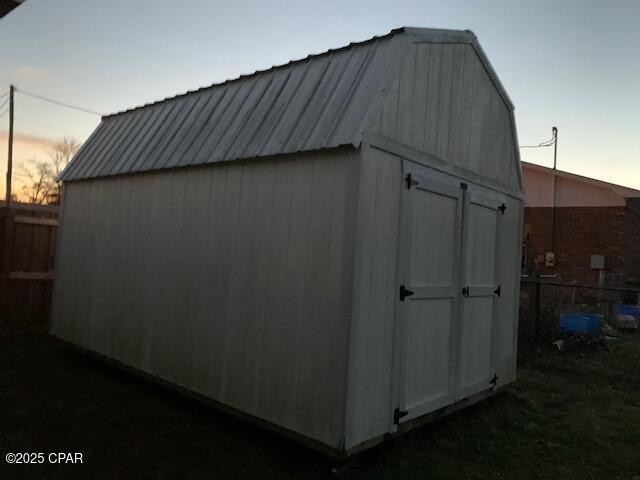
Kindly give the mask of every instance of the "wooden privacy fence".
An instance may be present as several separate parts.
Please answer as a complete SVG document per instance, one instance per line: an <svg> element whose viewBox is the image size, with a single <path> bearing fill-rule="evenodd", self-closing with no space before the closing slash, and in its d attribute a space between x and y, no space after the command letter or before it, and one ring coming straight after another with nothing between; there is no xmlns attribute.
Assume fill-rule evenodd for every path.
<svg viewBox="0 0 640 480"><path fill-rule="evenodd" d="M46 331L50 312L54 273L55 250L58 225L58 206L45 206L16 203L7 208L5 203L0 203L0 335L7 334L38 333Z"/></svg>

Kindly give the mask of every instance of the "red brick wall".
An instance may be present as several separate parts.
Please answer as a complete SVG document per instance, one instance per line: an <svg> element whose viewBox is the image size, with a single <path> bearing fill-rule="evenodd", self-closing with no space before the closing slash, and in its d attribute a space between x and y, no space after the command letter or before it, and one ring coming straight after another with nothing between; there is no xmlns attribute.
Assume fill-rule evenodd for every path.
<svg viewBox="0 0 640 480"><path fill-rule="evenodd" d="M630 285L640 289L640 198L627 199L628 211L627 220L625 224L625 236L626 242L625 249L627 253L626 257L628 264L627 270L630 281L629 282Z"/></svg>
<svg viewBox="0 0 640 480"><path fill-rule="evenodd" d="M536 271L541 274L558 274L561 281L598 285L600 271L590 268L591 255L604 255L608 284L618 286L627 286L631 277L640 277L640 203L636 211L632 205L625 207L564 207L556 208L555 233L552 246L553 209L549 207L525 207L524 222L525 248L527 252L527 260L524 268L531 273ZM555 267L545 267L544 254L551 251L555 252Z"/></svg>

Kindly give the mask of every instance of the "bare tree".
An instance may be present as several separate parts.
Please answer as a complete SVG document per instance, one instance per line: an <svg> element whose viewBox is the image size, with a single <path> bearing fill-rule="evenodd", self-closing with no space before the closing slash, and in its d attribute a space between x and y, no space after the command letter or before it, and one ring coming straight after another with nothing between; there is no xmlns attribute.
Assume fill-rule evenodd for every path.
<svg viewBox="0 0 640 480"><path fill-rule="evenodd" d="M64 168L68 165L74 154L78 151L80 144L72 137L65 136L60 142L55 143L50 153L50 157L56 179Z"/></svg>
<svg viewBox="0 0 640 480"><path fill-rule="evenodd" d="M34 158L28 161L26 165L23 164L19 170L18 174L22 177L24 184L22 188L23 200L29 203L43 204L50 203L58 187L51 164L46 161L39 161Z"/></svg>
<svg viewBox="0 0 640 480"><path fill-rule="evenodd" d="M49 157L48 161L41 161L37 159L31 159L19 169L18 175L21 176L24 184L22 190L23 196L23 200L30 203L47 204L55 204L60 202L60 183L58 180L58 176L68 164L78 149L80 145L74 138L65 136L63 139L55 143L48 153Z"/></svg>

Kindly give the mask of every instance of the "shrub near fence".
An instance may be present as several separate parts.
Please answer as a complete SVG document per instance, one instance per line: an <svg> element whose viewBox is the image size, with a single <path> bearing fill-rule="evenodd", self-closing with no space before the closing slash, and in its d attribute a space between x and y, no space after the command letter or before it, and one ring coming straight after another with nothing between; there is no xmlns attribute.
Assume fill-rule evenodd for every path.
<svg viewBox="0 0 640 480"><path fill-rule="evenodd" d="M54 274L53 276L58 220L58 207L16 203L7 208L5 204L0 203L0 335L7 334L40 333L46 331L50 312Z"/></svg>

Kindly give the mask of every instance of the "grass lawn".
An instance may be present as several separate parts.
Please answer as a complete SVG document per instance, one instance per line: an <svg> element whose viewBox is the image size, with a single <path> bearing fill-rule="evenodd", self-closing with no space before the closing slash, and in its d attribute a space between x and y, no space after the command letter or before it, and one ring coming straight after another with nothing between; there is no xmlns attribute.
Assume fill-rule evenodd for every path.
<svg viewBox="0 0 640 480"><path fill-rule="evenodd" d="M188 399L107 366L50 337L0 337L0 479L35 478L60 479L116 478L120 479L303 478L331 478L329 460L274 435L231 418ZM341 477L357 479L412 478L447 479L640 479L640 335L629 334L610 344L610 351L585 348L561 353L547 348L532 354L519 370L518 382L496 397L382 445L357 457ZM3 460L6 452L83 452L84 465L9 465Z"/></svg>

